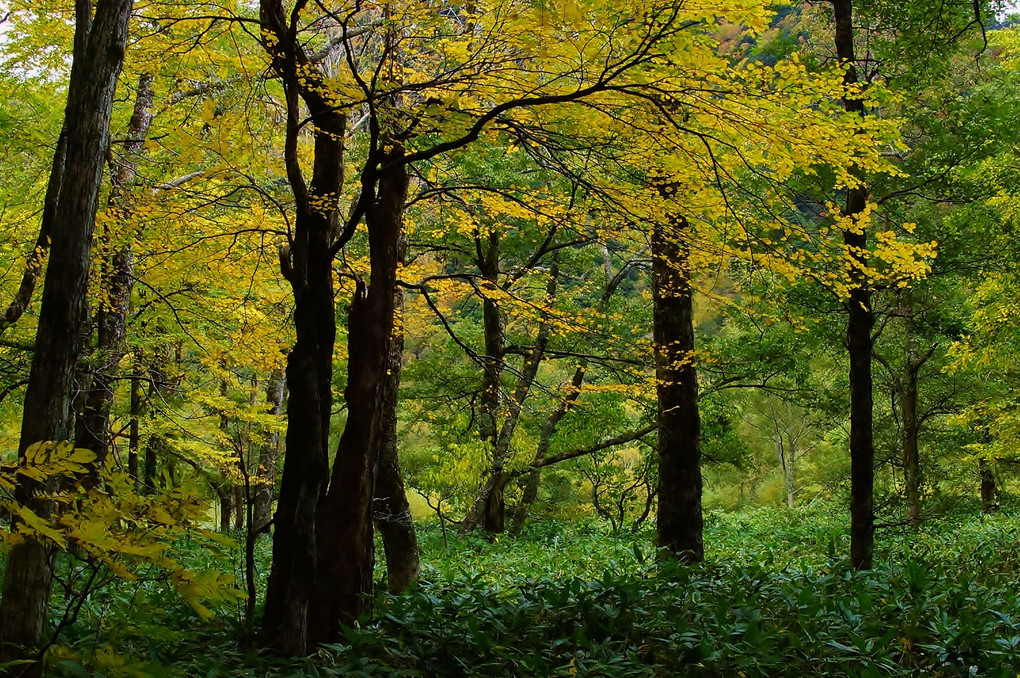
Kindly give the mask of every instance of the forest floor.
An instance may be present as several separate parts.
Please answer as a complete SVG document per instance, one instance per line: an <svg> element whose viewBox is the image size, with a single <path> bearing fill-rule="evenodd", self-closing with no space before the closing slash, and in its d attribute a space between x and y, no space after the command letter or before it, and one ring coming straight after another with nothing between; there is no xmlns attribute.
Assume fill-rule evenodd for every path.
<svg viewBox="0 0 1020 678"><path fill-rule="evenodd" d="M423 567L420 587L401 596L378 595L375 621L347 632L345 642L298 662L267 658L250 649L246 627L233 606L204 621L157 582L132 581L92 597L51 654L48 675L63 676L681 676L1017 676L1020 665L1020 515L1008 506L998 515L985 516L976 510L945 514L915 531L898 526L879 530L875 569L864 574L849 571L844 555L848 549L843 511L831 506L804 510L760 509L706 516L706 563L695 567L656 567L650 531L612 533L600 523L538 522L518 537L504 536L493 542L449 533L447 543L435 524L420 527ZM216 556L197 551L189 555L194 566L241 570L240 557L232 551ZM268 564L268 541L259 547L263 566Z"/></svg>

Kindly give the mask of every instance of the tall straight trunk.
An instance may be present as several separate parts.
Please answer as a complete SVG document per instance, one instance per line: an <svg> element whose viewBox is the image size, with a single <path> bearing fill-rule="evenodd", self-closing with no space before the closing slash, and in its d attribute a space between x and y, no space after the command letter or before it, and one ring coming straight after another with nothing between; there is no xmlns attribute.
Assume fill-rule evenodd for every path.
<svg viewBox="0 0 1020 678"><path fill-rule="evenodd" d="M852 567L861 571L872 568L874 544L874 471L872 359L874 318L871 306L871 291L866 280L867 256L867 234L863 224L858 228L843 231L843 241L848 251L851 288L847 305L847 346L849 357L851 492L851 540L850 555ZM838 60L845 65L844 85L851 88L858 84L854 40L852 0L834 0L835 46ZM868 201L868 190L863 184L848 190L842 216L852 220L865 213ZM864 118L865 108L862 98L848 94L843 99L845 111Z"/></svg>
<svg viewBox="0 0 1020 678"><path fill-rule="evenodd" d="M232 517L234 506L233 502L234 498L230 485L223 483L219 483L214 486L218 498L220 507L219 524L219 531L227 534L230 530Z"/></svg>
<svg viewBox="0 0 1020 678"><path fill-rule="evenodd" d="M130 392L129 433L128 456L128 471L130 476L134 481L136 491L140 492L142 487L139 472L140 424L143 406L142 386L141 382L142 376L141 364L136 359L132 370Z"/></svg>
<svg viewBox="0 0 1020 678"><path fill-rule="evenodd" d="M133 254L129 237L126 243L116 248L101 268L102 302L96 312L97 338L94 367L90 386L84 398L83 408L77 419L75 441L76 446L94 451L100 464L106 459L109 446L109 419L113 404L118 366L124 356L127 314L133 285ZM124 151L127 156L119 163L106 210L124 219L131 210L127 204L127 193L135 179L138 161L152 119L153 89L153 75L144 74L139 77L133 113L129 123Z"/></svg>
<svg viewBox="0 0 1020 678"><path fill-rule="evenodd" d="M370 252L370 282L366 290L361 283L348 313L348 379L344 395L347 406L347 421L338 445L328 491L321 504L316 522L318 575L316 591L308 617L308 640L310 647L339 638L341 622L350 626L361 616L370 612L374 553L372 509L375 485L386 378L390 360L395 311L396 276L408 180L401 147L397 145L377 160L382 169L376 193L366 213Z"/></svg>
<svg viewBox="0 0 1020 678"><path fill-rule="evenodd" d="M485 350L479 412L479 436L487 445L490 457L490 467L478 488L471 506L460 526L461 533L467 533L473 530L480 524L484 524L489 532L502 532L502 527L498 525L498 505L502 497L502 487L506 480L503 471L503 459L499 447L499 430L498 419L502 402L502 379L505 342L503 322L498 304L493 299L485 298L483 302L483 335ZM484 247L480 236L476 237L477 265L482 276L491 286L498 286L500 241L498 232L494 230L489 234Z"/></svg>
<svg viewBox="0 0 1020 678"><path fill-rule="evenodd" d="M919 422L917 410L918 390L918 376L910 355L908 355L905 378L900 396L900 414L902 425L902 437L901 442L904 471L905 490L907 509L907 519L910 525L916 527L920 522L921 498L921 471L919 453Z"/></svg>
<svg viewBox="0 0 1020 678"><path fill-rule="evenodd" d="M661 223L654 224L652 238L653 322L658 410L658 484L657 543L661 557L699 563L704 558L702 500L702 487L697 373L694 358L693 292L690 280L689 251L684 241L690 224L681 216L671 228Z"/></svg>
<svg viewBox="0 0 1020 678"><path fill-rule="evenodd" d="M158 470L158 459L160 448L165 443L162 434L150 435L146 443L144 457L143 476L142 485L144 494L151 494L155 492L157 486Z"/></svg>
<svg viewBox="0 0 1020 678"><path fill-rule="evenodd" d="M403 292L397 289L394 304L398 318L395 322L388 358L388 369L383 388L378 445L378 470L375 489L374 508L375 524L382 537L385 556L388 588L393 594L401 593L417 581L420 569L418 542L399 463L397 432L397 411L404 342L403 328L399 316L403 311ZM402 263L405 246L401 236L398 252Z"/></svg>
<svg viewBox="0 0 1020 678"><path fill-rule="evenodd" d="M65 113L66 153L54 223L61 226L53 232L51 251L46 273L32 366L26 392L19 449L19 463L25 463L25 451L35 442L68 439L74 370L81 349L80 334L86 312L91 243L115 91L126 43L132 0L96 0L94 21L89 1L79 0L76 4L76 39ZM32 538L11 548L6 565L0 609L0 661L30 654L42 640L52 580L52 548ZM15 490L15 500L41 514L49 511L48 505L35 499L36 483L25 479Z"/></svg>
<svg viewBox="0 0 1020 678"><path fill-rule="evenodd" d="M255 478L253 517L253 528L258 532L272 520L272 505L275 493L276 469L280 439L279 433L274 431L266 433L259 451L258 463ZM285 395L285 379L282 371L277 371L271 376L266 392L269 414L276 416L282 415Z"/></svg>

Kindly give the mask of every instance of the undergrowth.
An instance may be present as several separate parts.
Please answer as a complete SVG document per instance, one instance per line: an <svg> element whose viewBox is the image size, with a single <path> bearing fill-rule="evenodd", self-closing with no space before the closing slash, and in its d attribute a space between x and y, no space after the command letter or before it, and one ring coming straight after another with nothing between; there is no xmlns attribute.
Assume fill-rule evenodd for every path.
<svg viewBox="0 0 1020 678"><path fill-rule="evenodd" d="M600 524L539 523L519 537L503 537L491 543L477 536L443 538L436 527L421 527L423 567L420 586L402 596L377 595L375 620L347 630L345 641L304 660L279 660L260 655L251 648L249 629L229 610L222 610L213 621L203 623L166 591L139 583L133 589L108 594L101 605L90 605L51 659L52 675L211 676L852 676L1016 676L1020 668L1020 599L1016 593L1020 566L1020 518L962 514L926 524L920 531L882 530L874 571L851 572L842 558L848 548L842 512L820 509L792 512L770 509L708 515L706 525L707 563L695 567L657 566L649 532L611 534ZM209 567L223 567L225 562L207 557Z"/></svg>

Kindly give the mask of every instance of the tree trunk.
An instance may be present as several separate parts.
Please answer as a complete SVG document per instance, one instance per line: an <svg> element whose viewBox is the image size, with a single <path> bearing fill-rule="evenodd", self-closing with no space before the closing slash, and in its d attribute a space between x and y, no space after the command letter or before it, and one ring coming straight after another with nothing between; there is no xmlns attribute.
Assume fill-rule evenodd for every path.
<svg viewBox="0 0 1020 678"><path fill-rule="evenodd" d="M983 512L987 514L996 512L999 508L995 478L991 466L984 458L979 460L980 480L980 492L982 508Z"/></svg>
<svg viewBox="0 0 1020 678"><path fill-rule="evenodd" d="M129 439L128 452L128 473L134 481L136 492L141 492L141 482L139 472L140 422L143 406L142 387L141 381L142 377L141 364L136 360L132 372L130 390Z"/></svg>
<svg viewBox="0 0 1020 678"><path fill-rule="evenodd" d="M319 539L317 545L318 581L308 618L308 641L310 647L338 639L341 623L349 625L370 612L374 554L372 508L378 459L386 376L390 361L390 347L394 324L396 281L408 178L406 169L401 162L403 152L398 144L377 161L384 168L379 179L377 192L366 213L370 252L371 279L366 292L360 282L348 315L348 379L344 397L347 404L347 421L339 442L328 491L320 507L316 528Z"/></svg>
<svg viewBox="0 0 1020 678"><path fill-rule="evenodd" d="M468 532L480 523L485 531L491 535L503 533L505 527L506 511L504 490L511 477L505 467L510 456L513 437L519 422L524 402L529 395L548 344L550 332L549 324L543 319L529 353L519 374L514 392L508 401L506 415L501 426L496 428L497 433L492 451L493 464L488 477L483 480L471 509L461 525L462 532ZM559 275L558 260L554 257L546 290L546 304L551 305L555 299ZM505 337L500 323L498 337L498 351L502 356ZM494 335L491 342L487 322L486 337L487 350L497 347ZM493 411L492 421L494 427L497 412Z"/></svg>
<svg viewBox="0 0 1020 678"><path fill-rule="evenodd" d="M849 272L852 285L848 302L847 347L849 356L851 491L851 566L858 570L866 570L872 567L874 544L874 470L872 357L873 341L871 333L875 321L871 307L871 291L868 287L865 273L867 265L867 243L866 224L856 229L843 231L843 240L850 258ZM836 56L846 67L843 84L849 88L858 84L852 17L852 0L834 0ZM843 216L852 220L866 212L869 191L862 185L848 190ZM845 110L863 117L866 112L861 98L847 95L843 98Z"/></svg>
<svg viewBox="0 0 1020 678"><path fill-rule="evenodd" d="M230 531L233 508L233 494L229 485L225 483L217 483L214 487L218 497L220 506L219 529L220 533L227 533Z"/></svg>
<svg viewBox="0 0 1020 678"><path fill-rule="evenodd" d="M95 363L90 386L84 398L83 409L77 420L75 446L94 451L100 464L106 459L110 443L109 434L109 419L113 404L118 366L124 355L127 314L133 286L133 256L130 236L102 265L101 286L105 290L95 316L98 332ZM142 151L152 118L153 88L153 76L144 74L139 78L133 112L127 131L127 140L124 145L125 158L121 161L114 179L107 210L123 221L130 213L126 193L134 181L137 170L138 156Z"/></svg>
<svg viewBox="0 0 1020 678"><path fill-rule="evenodd" d="M280 435L276 432L267 432L259 452L258 468L255 475L255 482L253 516L253 528L259 531L272 520L272 509L276 480L276 466L279 449ZM285 379L282 370L272 374L267 389L267 402L269 406L269 415L282 416L285 392Z"/></svg>
<svg viewBox="0 0 1020 678"><path fill-rule="evenodd" d="M900 398L900 413L902 425L902 438L901 442L904 471L905 489L907 508L907 520L911 526L916 527L920 524L921 495L921 472L919 456L919 422L917 412L918 389L917 384L917 372L912 363L912 357L908 355L906 373Z"/></svg>
<svg viewBox="0 0 1020 678"><path fill-rule="evenodd" d="M91 243L115 89L122 62L131 7L131 0L97 0L94 19L90 25L90 3L77 2L75 52L71 72L65 116L67 147L54 223L61 225L53 234L50 258L48 262L31 371L25 397L19 454L21 464L28 446L39 441L66 440L69 436L69 407L73 394L73 373L81 349L80 333L86 311ZM9 550L0 609L0 661L28 655L40 644L50 596L52 548L30 538ZM25 480L15 490L16 501L44 515L50 510L45 503L34 500L36 483Z"/></svg>
<svg viewBox="0 0 1020 678"><path fill-rule="evenodd" d="M383 388L378 445L378 471L376 481L374 504L375 524L382 536L386 565L388 587L391 593L399 594L417 581L420 568L418 542L399 463L397 432L397 409L403 356L404 336L401 317L403 312L403 291L398 289L395 293L395 319L388 359L388 369ZM398 250L398 259L403 264L406 245L401 234Z"/></svg>
<svg viewBox="0 0 1020 678"><path fill-rule="evenodd" d="M690 225L682 216L668 232L665 225L656 223L652 235L653 311L653 334L655 350L659 435L657 542L661 557L699 563L704 558L702 503L702 480L700 464L700 426L697 375L694 357L693 295L690 280L688 249L683 240Z"/></svg>
<svg viewBox="0 0 1020 678"><path fill-rule="evenodd" d="M263 643L281 654L298 657L312 651L321 634L310 632L309 613L319 574L317 530L317 516L329 479L328 452L332 398L333 354L336 330L332 268L339 226L337 203L343 181L345 116L323 98L325 90L314 67L295 38L297 28L292 26L281 0L260 0L260 23L264 34L273 38L263 43L272 59L272 68L283 80L287 111L284 161L296 208L293 238L280 252L281 272L290 283L294 297L294 322L296 342L287 360L286 375L288 389L286 451L274 525L272 567L267 586L262 633ZM298 151L302 129L310 129L314 140L311 180L306 183ZM307 116L301 105L302 99L308 109Z"/></svg>
<svg viewBox="0 0 1020 678"><path fill-rule="evenodd" d="M57 141L48 182L39 234L32 252L28 256L24 273L17 292L0 319L0 334L16 323L30 304L50 244L65 162L67 144L66 131L66 120Z"/></svg>

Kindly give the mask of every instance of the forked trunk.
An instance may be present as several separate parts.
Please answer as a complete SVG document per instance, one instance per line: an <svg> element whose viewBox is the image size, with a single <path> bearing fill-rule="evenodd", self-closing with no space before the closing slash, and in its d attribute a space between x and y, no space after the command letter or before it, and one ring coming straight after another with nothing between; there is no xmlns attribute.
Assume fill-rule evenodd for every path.
<svg viewBox="0 0 1020 678"><path fill-rule="evenodd" d="M401 163L402 152L398 145L378 163L389 166L380 176L377 192L366 213L370 252L371 278L368 287L359 284L348 315L348 379L344 397L347 404L347 421L339 442L328 491L320 506L316 524L318 569L315 595L308 616L308 641L310 647L339 639L341 623L350 625L370 611L374 554L372 509L379 449L378 441L394 320L398 248L408 181L406 169Z"/></svg>

